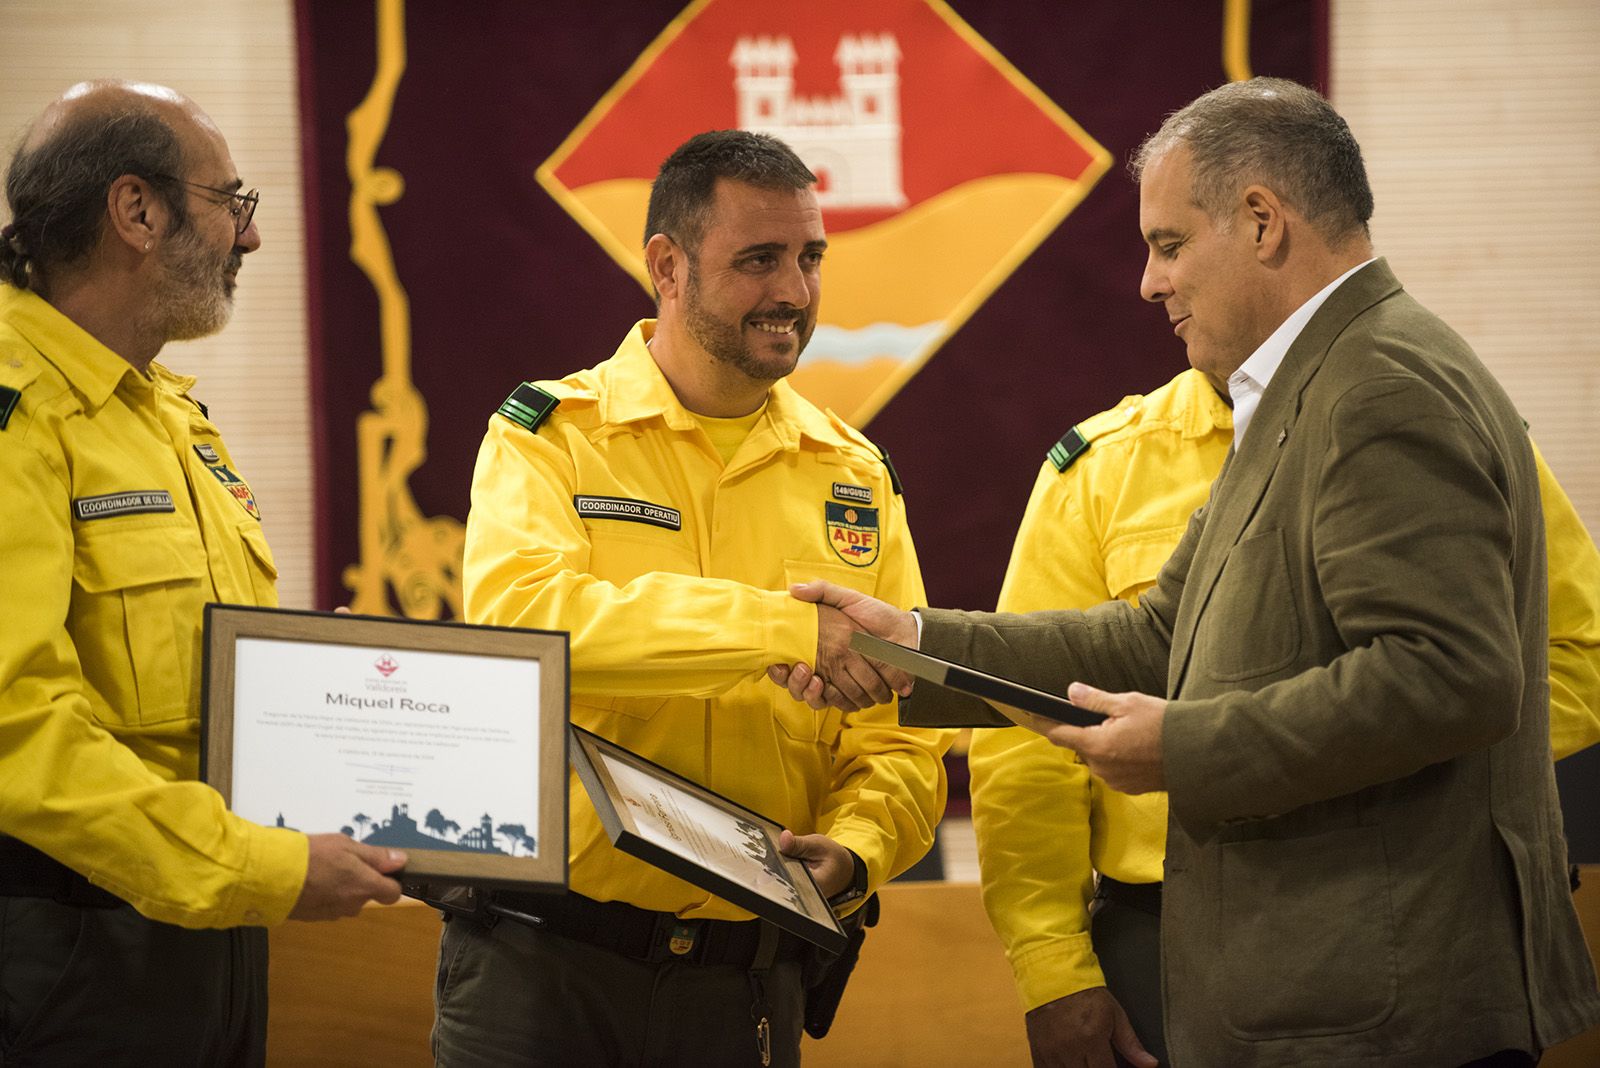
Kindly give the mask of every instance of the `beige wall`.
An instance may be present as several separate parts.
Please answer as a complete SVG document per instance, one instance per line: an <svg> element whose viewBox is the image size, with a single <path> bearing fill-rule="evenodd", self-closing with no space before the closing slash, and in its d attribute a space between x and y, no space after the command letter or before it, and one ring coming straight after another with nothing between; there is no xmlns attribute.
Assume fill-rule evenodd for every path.
<svg viewBox="0 0 1600 1068"><path fill-rule="evenodd" d="M1600 66L1600 3L1582 0L1334 0L1333 93L1367 152L1378 203L1374 236L1410 289L1471 340L1511 393L1592 532L1600 529L1600 259ZM289 0L156 0L136 6L113 0L0 0L0 39L6 40L7 74L0 88L0 137L11 143L27 118L71 81L102 74L149 78L182 87L228 131L241 176L262 189L263 248L246 263L235 322L223 336L169 348L164 362L202 379L198 393L212 408L255 489L282 570L281 599L294 607L312 602L311 481L294 51Z"/></svg>
<svg viewBox="0 0 1600 1068"><path fill-rule="evenodd" d="M200 378L194 396L206 403L255 493L280 570L279 595L285 606L310 607L313 595L311 506L312 484L298 122L293 27L289 0L157 0L139 5L113 0L0 0L0 41L5 41L5 76L0 82L0 140L7 160L25 124L67 86L82 79L110 76L144 79L178 87L199 103L226 134L242 180L262 193L257 217L263 244L241 270L234 321L221 336L168 346L159 358L167 367Z"/></svg>
<svg viewBox="0 0 1600 1068"><path fill-rule="evenodd" d="M1600 2L1576 0L1334 0L1332 95L1365 150L1377 202L1373 236L1409 290L1468 339L1509 392L1592 534L1600 532L1600 256L1593 253L1600 227Z"/></svg>

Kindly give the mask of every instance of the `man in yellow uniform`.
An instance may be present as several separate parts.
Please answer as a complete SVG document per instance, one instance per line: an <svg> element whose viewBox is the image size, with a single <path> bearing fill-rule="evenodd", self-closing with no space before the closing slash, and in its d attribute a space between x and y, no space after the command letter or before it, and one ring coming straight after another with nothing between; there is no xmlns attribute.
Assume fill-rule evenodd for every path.
<svg viewBox="0 0 1600 1068"><path fill-rule="evenodd" d="M1067 750L1028 730L1009 728L976 732L971 746L972 804L986 909L1013 966L1035 1064L1093 1062L1111 1048L1130 1055L1130 1038L1166 1064L1160 1002L1159 913L1168 803L1162 792L1132 796L1110 790ZM1209 490L1233 439L1232 410L1204 374L1191 368L1148 396L1134 396L1074 427L1051 451L1039 474L1015 543L998 609L1005 612L1089 607L1114 598L1133 600L1150 587ZM1600 555L1567 497L1535 450L1548 543L1552 746L1557 760L1600 740Z"/></svg>
<svg viewBox="0 0 1600 1068"><path fill-rule="evenodd" d="M899 489L889 462L856 431L806 402L785 382L816 323L825 236L809 169L772 137L730 130L693 137L664 163L651 191L644 251L660 314L633 327L610 360L557 382L520 386L490 422L474 476L464 567L466 614L472 622L570 631L572 721L785 825L785 852L806 858L821 890L838 904L871 892L928 851L946 795L941 758L949 733L898 728L891 694L874 673L842 670L850 626L842 613L793 601L787 587L817 575L905 606L924 595ZM570 894L550 902L496 894L496 905L529 921L448 922L442 942L435 1050L440 1065L583 1064L797 1064L802 1023L804 946L732 905L613 848L576 779L570 793ZM766 664L816 657L848 711L815 712L764 678Z"/></svg>
<svg viewBox="0 0 1600 1068"><path fill-rule="evenodd" d="M275 571L253 496L187 379L153 361L165 342L211 334L227 323L241 257L259 247L254 192L244 193L221 133L190 100L160 86L105 82L76 85L41 115L10 165L5 188L14 219L0 231L0 402L0 711L0 1064L259 1065L265 1057L266 924L351 914L367 899L396 900L402 854L357 844L341 835L306 836L237 819L197 776L202 614L206 601L273 605Z"/></svg>

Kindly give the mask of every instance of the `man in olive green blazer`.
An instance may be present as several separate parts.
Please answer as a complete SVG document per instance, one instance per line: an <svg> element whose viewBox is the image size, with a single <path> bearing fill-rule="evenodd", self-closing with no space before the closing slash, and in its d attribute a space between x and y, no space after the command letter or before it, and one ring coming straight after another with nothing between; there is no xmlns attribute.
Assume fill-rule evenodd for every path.
<svg viewBox="0 0 1600 1068"><path fill-rule="evenodd" d="M1549 749L1544 544L1535 468L1525 429L1509 399L1461 338L1409 297L1372 249L1366 225L1373 206L1358 148L1343 121L1317 94L1291 83L1262 78L1213 91L1171 117L1140 151L1141 225L1150 253L1141 291L1167 310L1194 366L1228 380L1235 407L1235 450L1157 584L1135 607L1118 601L1088 611L1002 615L923 610L920 619L823 583L796 592L843 608L863 629L1069 697L1110 717L1092 728L1025 722L1079 753L1096 776L1129 793L1166 788L1171 803L1162 928L1164 998L1170 1052L1176 1065L1530 1065L1538 1051L1600 1022L1600 994L1571 901ZM772 674L813 705L839 699L825 681L801 664ZM924 683L902 715L948 715L962 698ZM904 691L910 680L882 668L887 683Z"/></svg>

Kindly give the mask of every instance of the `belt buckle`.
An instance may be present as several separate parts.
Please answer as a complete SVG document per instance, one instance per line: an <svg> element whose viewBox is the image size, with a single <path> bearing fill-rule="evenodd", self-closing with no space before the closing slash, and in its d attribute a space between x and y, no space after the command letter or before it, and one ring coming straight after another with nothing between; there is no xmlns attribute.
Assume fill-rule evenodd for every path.
<svg viewBox="0 0 1600 1068"><path fill-rule="evenodd" d="M671 913L664 913L657 918L651 942L648 962L659 963L673 960L698 963L704 951L707 933L703 923L693 920L684 920Z"/></svg>

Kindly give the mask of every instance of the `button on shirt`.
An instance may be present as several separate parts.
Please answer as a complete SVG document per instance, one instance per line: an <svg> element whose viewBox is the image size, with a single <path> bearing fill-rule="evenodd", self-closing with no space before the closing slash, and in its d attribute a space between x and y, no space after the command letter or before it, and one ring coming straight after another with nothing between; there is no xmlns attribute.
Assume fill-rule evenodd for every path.
<svg viewBox="0 0 1600 1068"><path fill-rule="evenodd" d="M1327 285L1289 316L1227 380L1233 408L1234 448L1238 449L1260 399L1291 346L1316 312L1340 285L1353 274L1374 261L1374 257L1352 268Z"/></svg>

